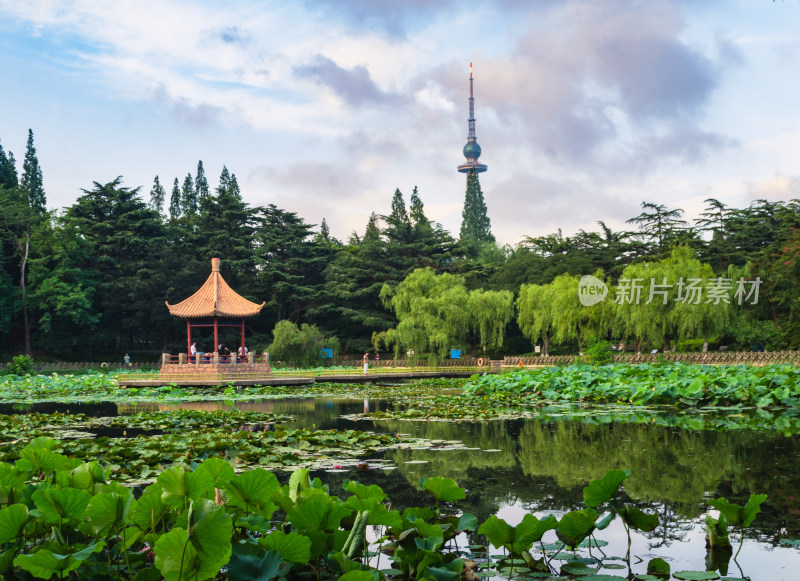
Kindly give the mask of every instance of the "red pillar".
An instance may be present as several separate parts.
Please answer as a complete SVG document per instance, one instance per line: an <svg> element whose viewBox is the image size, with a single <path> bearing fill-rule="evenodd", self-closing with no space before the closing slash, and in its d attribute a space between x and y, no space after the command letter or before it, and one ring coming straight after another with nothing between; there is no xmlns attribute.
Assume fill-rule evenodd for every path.
<svg viewBox="0 0 800 581"><path fill-rule="evenodd" d="M218 352L219 341L218 336L218 320L215 316L214 321L214 352Z"/></svg>
<svg viewBox="0 0 800 581"><path fill-rule="evenodd" d="M245 328L244 317L241 321L241 347L239 353L240 354L243 359L245 354L244 348L245 346Z"/></svg>
<svg viewBox="0 0 800 581"><path fill-rule="evenodd" d="M187 319L187 354L188 356L191 352L191 346L192 342L191 337L191 327L190 320Z"/></svg>

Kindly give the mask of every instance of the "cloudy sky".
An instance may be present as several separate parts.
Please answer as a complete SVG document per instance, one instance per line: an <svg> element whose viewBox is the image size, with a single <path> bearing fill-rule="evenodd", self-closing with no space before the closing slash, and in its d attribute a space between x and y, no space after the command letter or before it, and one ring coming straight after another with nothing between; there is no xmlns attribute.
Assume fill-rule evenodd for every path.
<svg viewBox="0 0 800 581"><path fill-rule="evenodd" d="M458 235L466 178L457 172L467 134L469 62L474 62L477 134L488 170L480 179L497 241L515 244L522 236L595 229L597 219L621 229L646 200L684 209L688 218L696 217L709 196L740 208L759 198L786 200L800 197L800 1L740 0L495 0L464 2L421 0L192 1L98 0L0 0L0 143L22 160L28 128L33 128L50 207L67 207L94 181L105 183L122 174L126 186L140 186L146 200L155 174L169 187L203 162L213 187L224 164L237 175L245 199L252 205L276 204L317 225L325 216L335 236L345 239L354 230L362 233L370 212L387 213L395 187L408 194L417 185L428 215Z"/></svg>

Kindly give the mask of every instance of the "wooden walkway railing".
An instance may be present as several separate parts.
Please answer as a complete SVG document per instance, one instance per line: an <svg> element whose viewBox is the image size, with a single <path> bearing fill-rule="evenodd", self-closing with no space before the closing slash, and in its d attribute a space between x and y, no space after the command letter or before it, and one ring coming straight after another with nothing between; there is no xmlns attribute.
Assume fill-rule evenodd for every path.
<svg viewBox="0 0 800 581"><path fill-rule="evenodd" d="M648 353L613 353L613 362L618 363L635 364L639 363L678 362L697 364L746 364L761 365L782 363L800 365L800 351L786 351L764 352L727 352L687 353L673 352L652 354ZM520 360L524 366L540 366L567 365L573 363L580 358L575 355L560 355L558 356L507 356L500 360L480 360L475 358L455 359L439 359L434 367L438 369L462 368L466 370L473 369L477 372L484 371L491 367L518 367ZM150 363L136 362L126 365L122 362L104 362L90 361L68 362L47 362L35 361L33 368L35 372L79 371L89 369L105 369L123 371L135 371L147 368L160 369L160 360ZM388 359L372 360L368 363L371 370L379 369L388 372L396 368L413 369L430 368L424 359L411 360L401 359ZM360 359L341 360L336 367L348 367L360 369L364 366ZM354 373L347 369L327 369L316 373L325 375ZM291 373L304 373L285 368L276 360L274 372ZM6 370L7 363L0 363L0 370Z"/></svg>
<svg viewBox="0 0 800 581"><path fill-rule="evenodd" d="M698 352L692 353L672 352L651 354L619 353L612 353L614 363L635 364L640 363L675 362L698 364L733 365L738 364L762 365L783 363L796 365L800 364L800 351L744 352L724 352ZM504 358L503 366L516 366L521 360L524 366L534 365L541 366L564 365L574 363L579 357L575 355L562 355L560 356L538 356L530 357L508 356Z"/></svg>

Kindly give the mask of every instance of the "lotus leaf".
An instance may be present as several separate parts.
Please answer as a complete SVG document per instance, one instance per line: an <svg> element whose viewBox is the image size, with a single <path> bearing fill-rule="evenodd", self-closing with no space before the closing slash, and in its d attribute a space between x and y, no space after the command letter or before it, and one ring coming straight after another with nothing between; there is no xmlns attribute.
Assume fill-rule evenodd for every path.
<svg viewBox="0 0 800 581"><path fill-rule="evenodd" d="M762 494L751 494L745 506L743 507L737 504L728 502L727 499L723 498L708 500L707 504L719 510L725 517L730 524L748 527L753 521L760 511L760 506L766 499L768 495Z"/></svg>
<svg viewBox="0 0 800 581"><path fill-rule="evenodd" d="M92 497L87 491L69 488L62 489L42 489L33 491L32 498L44 519L50 524L61 524L65 518L79 521L83 520L89 502Z"/></svg>
<svg viewBox="0 0 800 581"><path fill-rule="evenodd" d="M43 548L31 554L20 554L14 560L14 564L27 571L36 577L49 580L53 575L58 575L62 578L80 567L82 563L94 553L100 551L106 545L102 540L73 553L63 554L55 553L49 549Z"/></svg>
<svg viewBox="0 0 800 581"><path fill-rule="evenodd" d="M454 502L465 498L465 491L459 487L454 479L438 476L422 480L421 484L423 489L432 493L437 501Z"/></svg>
<svg viewBox="0 0 800 581"><path fill-rule="evenodd" d="M209 458L202 462L195 470L196 473L207 473L212 479L214 488L220 488L234 477L234 470L232 464L221 458Z"/></svg>
<svg viewBox="0 0 800 581"><path fill-rule="evenodd" d="M658 525L658 516L655 514L648 514L635 507L626 507L619 508L618 513L620 516L629 527L646 532L652 532Z"/></svg>
<svg viewBox="0 0 800 581"><path fill-rule="evenodd" d="M271 496L281 488L274 474L261 468L257 468L234 476L223 487L227 495L229 504L242 509L245 513L252 512L257 512L269 519L277 508L271 501Z"/></svg>
<svg viewBox="0 0 800 581"><path fill-rule="evenodd" d="M0 510L0 544L4 544L15 539L21 532L28 520L28 510L26 506L21 504L15 504Z"/></svg>
<svg viewBox="0 0 800 581"><path fill-rule="evenodd" d="M106 537L111 530L120 528L126 523L130 508L134 500L132 492L128 490L126 495L122 496L114 492L100 493L91 498L86 509L86 519L97 537Z"/></svg>
<svg viewBox="0 0 800 581"><path fill-rule="evenodd" d="M574 548L587 537L590 535L595 528L595 522L598 517L597 512L590 508L577 511L571 511L562 516L556 529L556 533L559 539L571 548Z"/></svg>
<svg viewBox="0 0 800 581"><path fill-rule="evenodd" d="M190 500L197 500L213 496L214 486L213 478L209 472L189 472L182 466L173 466L160 474L157 480L162 488L162 499L165 503L175 506L187 506Z"/></svg>
<svg viewBox="0 0 800 581"><path fill-rule="evenodd" d="M276 551L285 561L293 563L305 564L309 562L311 557L311 540L308 538L296 532L291 532L287 534L280 531L274 531L266 536L259 539L259 544L272 551Z"/></svg>
<svg viewBox="0 0 800 581"><path fill-rule="evenodd" d="M602 504L611 500L617 493L622 482L631 475L629 470L612 470L606 473L604 477L593 481L583 489L583 495L585 504L591 508L595 508Z"/></svg>
<svg viewBox="0 0 800 581"><path fill-rule="evenodd" d="M130 520L145 530L156 530L163 522L164 517L169 513L170 505L166 504L162 499L163 488L160 483L153 483L146 488L138 500L136 500L130 512Z"/></svg>
<svg viewBox="0 0 800 581"><path fill-rule="evenodd" d="M250 543L242 545L237 545L234 550L228 567L229 581L268 581L279 576L283 562L281 555L276 551L270 550L266 551Z"/></svg>

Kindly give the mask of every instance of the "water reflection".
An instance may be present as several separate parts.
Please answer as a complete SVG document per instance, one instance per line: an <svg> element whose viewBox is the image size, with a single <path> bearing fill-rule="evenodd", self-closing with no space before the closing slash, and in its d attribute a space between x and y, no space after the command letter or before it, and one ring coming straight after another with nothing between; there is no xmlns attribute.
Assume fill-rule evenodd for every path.
<svg viewBox="0 0 800 581"><path fill-rule="evenodd" d="M67 411L102 416L177 409L262 411L296 416L290 426L365 430L406 433L439 442L462 441L465 449L400 449L386 453L398 469L317 473L335 494L345 480L354 479L383 487L397 509L420 504L419 479L438 475L454 478L468 493L460 509L476 514L480 522L497 513L514 525L525 513L556 514L582 507L583 484L615 468L629 468L633 474L625 483L625 489L641 508L658 513L660 526L651 534L634 536L633 553L647 560L659 556L671 562L673 570L702 569L706 557L702 520L707 510L703 500L707 495L722 496L744 505L751 491L769 495L747 539L757 536L761 542L747 541L738 561L753 579L793 579L800 566L800 550L776 545L780 538L800 538L800 472L796 467L800 449L800 438L775 431L743 429L708 430L679 428L672 424L686 424L686 415L674 420L648 411L654 421L634 419L635 423L591 413L576 417L553 414L532 419L457 423L453 422L353 421L340 416L390 409L389 403L377 399L297 398L239 402L232 401L194 402L182 404L35 404L0 412L13 413ZM614 527L599 536L606 540L625 536Z"/></svg>

